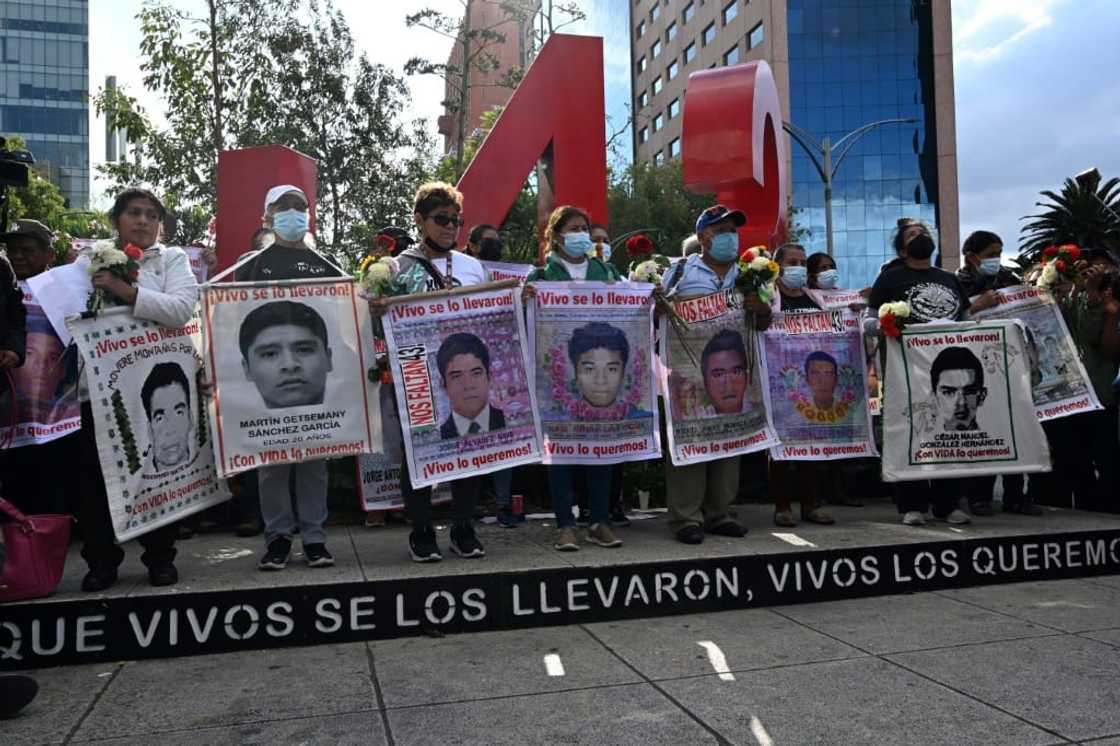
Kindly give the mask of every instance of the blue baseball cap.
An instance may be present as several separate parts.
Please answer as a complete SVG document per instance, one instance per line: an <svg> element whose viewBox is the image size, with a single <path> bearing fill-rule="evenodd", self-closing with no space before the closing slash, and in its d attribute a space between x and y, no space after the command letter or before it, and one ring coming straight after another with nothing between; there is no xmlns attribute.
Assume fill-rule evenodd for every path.
<svg viewBox="0 0 1120 746"><path fill-rule="evenodd" d="M734 223L736 227L741 227L747 223L747 219L744 213L739 210L730 210L724 205L718 204L704 210L697 219L695 226L695 231L698 235L705 228L726 219L731 219Z"/></svg>

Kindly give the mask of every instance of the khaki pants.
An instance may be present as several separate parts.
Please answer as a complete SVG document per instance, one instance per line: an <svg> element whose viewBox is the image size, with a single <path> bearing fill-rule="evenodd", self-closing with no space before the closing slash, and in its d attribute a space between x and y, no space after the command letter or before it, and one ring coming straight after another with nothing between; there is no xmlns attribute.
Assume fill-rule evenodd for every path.
<svg viewBox="0 0 1120 746"><path fill-rule="evenodd" d="M687 525L714 526L729 520L728 511L738 492L740 457L733 457L684 466L674 466L666 457L666 475L667 501L670 530L675 533Z"/></svg>

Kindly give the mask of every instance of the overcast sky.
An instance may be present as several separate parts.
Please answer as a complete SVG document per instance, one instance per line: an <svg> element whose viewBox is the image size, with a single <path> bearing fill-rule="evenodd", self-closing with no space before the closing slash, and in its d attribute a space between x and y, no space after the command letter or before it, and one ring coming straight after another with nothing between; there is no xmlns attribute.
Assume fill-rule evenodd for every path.
<svg viewBox="0 0 1120 746"><path fill-rule="evenodd" d="M1120 0L953 0L955 83L962 237L978 227L997 231L1011 252L1017 243L1021 216L1033 212L1039 189L1058 189L1063 178L1095 164L1107 178L1120 172ZM346 15L357 43L371 59L398 70L414 54L446 60L451 42L423 29L406 29L403 16L425 7L461 13L460 0L386 2L363 0L334 0ZM142 91L138 31L134 18L142 0L95 0L90 3L90 57L91 91L100 87L106 75L113 74L155 114L163 109L164 103ZM605 36L607 107L616 122L625 121L629 95L628 0L582 0L589 21L565 31ZM432 121L441 112L442 84L433 77L410 78L413 112ZM104 159L104 123L91 121L91 154L94 164ZM176 0L184 8L199 9L201 0ZM102 192L95 179L94 194Z"/></svg>

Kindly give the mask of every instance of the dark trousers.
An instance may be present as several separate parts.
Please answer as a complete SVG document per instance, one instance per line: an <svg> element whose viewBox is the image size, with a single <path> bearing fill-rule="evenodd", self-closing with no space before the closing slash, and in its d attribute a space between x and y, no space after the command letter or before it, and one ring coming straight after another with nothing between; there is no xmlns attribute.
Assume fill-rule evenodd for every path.
<svg viewBox="0 0 1120 746"><path fill-rule="evenodd" d="M76 514L80 503L78 492L82 483L82 472L72 467L79 459L81 433L73 433L56 440L41 444L0 451L0 494L26 514Z"/></svg>
<svg viewBox="0 0 1120 746"><path fill-rule="evenodd" d="M431 487L413 488L408 468L407 457L401 462L401 490L406 512L413 525L413 530L421 530L430 526L432 522ZM450 482L455 522L468 523L473 520L475 509L482 490L486 482L486 476L472 476Z"/></svg>
<svg viewBox="0 0 1120 746"><path fill-rule="evenodd" d="M1052 461L1052 472L1032 474L1029 483L1029 493L1032 501L1039 504L1061 507L1088 507L1094 500L1098 487L1093 462L1094 437L1097 424L1096 416L1105 412L1089 412L1047 421L1041 423L1048 440ZM1116 439L1115 412L1111 425L1111 438Z"/></svg>
<svg viewBox="0 0 1120 746"><path fill-rule="evenodd" d="M965 493L970 506L991 502L993 498L996 476L980 476L968 478ZM1023 474L1001 474L1003 489L1003 505L1008 506L1020 506L1024 501L1025 497L1024 488L1025 483Z"/></svg>
<svg viewBox="0 0 1120 746"><path fill-rule="evenodd" d="M925 512L929 509L935 517L943 518L958 507L960 498L966 487L964 479L942 479L938 480L921 480L900 482L896 483L896 502L899 513L905 513L910 511Z"/></svg>
<svg viewBox="0 0 1120 746"><path fill-rule="evenodd" d="M78 436L80 440L78 470L82 475L79 517L84 537L82 556L91 568L117 568L125 557L124 550L116 543L104 480L97 451L91 407L87 401L81 407L82 427ZM176 553L174 545L178 530L177 525L173 523L163 526L141 536L138 541L145 550L140 559L149 567L174 560Z"/></svg>

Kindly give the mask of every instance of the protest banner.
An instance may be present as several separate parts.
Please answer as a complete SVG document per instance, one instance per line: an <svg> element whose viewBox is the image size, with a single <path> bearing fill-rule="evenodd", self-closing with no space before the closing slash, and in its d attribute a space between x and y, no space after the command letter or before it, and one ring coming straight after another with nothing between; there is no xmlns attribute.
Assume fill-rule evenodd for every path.
<svg viewBox="0 0 1120 746"><path fill-rule="evenodd" d="M123 542L227 500L231 495L215 471L210 430L196 381L201 362L201 323L197 313L185 327L171 328L135 318L130 307L114 307L93 318L72 317L67 321L85 367L98 451L116 538Z"/></svg>
<svg viewBox="0 0 1120 746"><path fill-rule="evenodd" d="M403 510L404 504L400 484L401 465L399 461L393 461L383 454L362 454L356 459L357 479L359 487L359 508L364 511L389 510ZM440 483L434 487L431 501L433 505L445 504L451 501L450 492Z"/></svg>
<svg viewBox="0 0 1120 746"><path fill-rule="evenodd" d="M540 461L540 426L534 394L528 382L529 359L520 299L521 290L510 281L391 298L383 321L410 477L415 488Z"/></svg>
<svg viewBox="0 0 1120 746"><path fill-rule="evenodd" d="M828 290L805 288L804 292L823 310L827 311L840 310L849 310L854 306L866 307L867 300L859 289L838 289Z"/></svg>
<svg viewBox="0 0 1120 746"><path fill-rule="evenodd" d="M533 269L533 265L525 263L517 263L493 261L480 261L487 273L491 281L517 280L519 283L523 283Z"/></svg>
<svg viewBox="0 0 1120 746"><path fill-rule="evenodd" d="M197 246L181 247L187 255L190 262L191 269L198 283L203 284L207 281L209 269L203 258L204 248Z"/></svg>
<svg viewBox="0 0 1120 746"><path fill-rule="evenodd" d="M825 460L876 456L868 399L868 389L863 338L859 316L846 309L816 313L774 314L770 325L763 333L763 361L769 388L769 404L780 444L771 450L771 457L780 460Z"/></svg>
<svg viewBox="0 0 1120 746"><path fill-rule="evenodd" d="M998 305L972 314L973 319L1016 319L1022 322L1025 331L1030 372L1030 379L1036 416L1043 421L1102 408L1097 397L1058 305L1046 289L1028 285L1021 285L997 290Z"/></svg>
<svg viewBox="0 0 1120 746"><path fill-rule="evenodd" d="M215 456L219 474L224 477L257 467L379 452L382 446L377 384L370 381L369 372L374 364L372 325L366 302L358 298L353 279L328 278L269 282L208 284L201 287L205 328L205 358L215 393L209 410L215 433Z"/></svg>
<svg viewBox="0 0 1120 746"><path fill-rule="evenodd" d="M27 283L21 282L26 319L26 356L23 366L9 370L14 397L0 396L0 422L14 426L10 438L0 438L0 448L12 448L50 442L80 429L80 410L77 395L78 368L76 355L62 343Z"/></svg>
<svg viewBox="0 0 1120 746"><path fill-rule="evenodd" d="M1047 440L1033 411L1025 336L1019 323L1003 319L980 322L914 324L903 329L900 337L886 339L887 350L883 426L884 432L883 479L890 481L1049 471L1050 458Z"/></svg>
<svg viewBox="0 0 1120 746"><path fill-rule="evenodd" d="M672 326L663 319L660 350L660 376L667 407L667 429L670 457L674 465L697 463L748 453L776 445L778 440L769 416L765 381L759 364L756 338L751 335L746 324L742 294L737 290L728 290L706 296L677 301L672 305L683 324Z"/></svg>
<svg viewBox="0 0 1120 746"><path fill-rule="evenodd" d="M545 464L609 464L658 458L661 454L654 366L652 285L645 283L609 283L593 282L565 283L537 282L528 320L533 331L534 385L541 415Z"/></svg>

